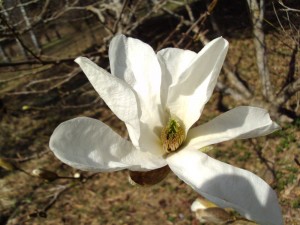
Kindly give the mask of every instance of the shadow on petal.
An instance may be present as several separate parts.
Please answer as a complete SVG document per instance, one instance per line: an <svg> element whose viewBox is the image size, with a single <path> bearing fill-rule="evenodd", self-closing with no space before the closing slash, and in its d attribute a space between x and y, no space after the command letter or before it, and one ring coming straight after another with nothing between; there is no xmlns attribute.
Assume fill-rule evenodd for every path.
<svg viewBox="0 0 300 225"><path fill-rule="evenodd" d="M201 195L210 201L223 208L228 207L237 210L240 214L248 219L253 220L261 224L278 225L283 224L282 220L282 216L276 193L274 191L266 182L252 172L229 165L229 164L218 161L199 151L192 149L184 149L166 158L166 160L171 170L181 179Z"/></svg>
<svg viewBox="0 0 300 225"><path fill-rule="evenodd" d="M204 185L197 190L204 197L222 207L229 207L234 209L244 216L248 219L254 220L260 224L281 225L283 224L280 208L276 194L271 188L268 190L265 188L260 188L260 186L254 187L253 183L249 182L246 178L238 175L223 175L214 177L210 180L206 181Z"/></svg>

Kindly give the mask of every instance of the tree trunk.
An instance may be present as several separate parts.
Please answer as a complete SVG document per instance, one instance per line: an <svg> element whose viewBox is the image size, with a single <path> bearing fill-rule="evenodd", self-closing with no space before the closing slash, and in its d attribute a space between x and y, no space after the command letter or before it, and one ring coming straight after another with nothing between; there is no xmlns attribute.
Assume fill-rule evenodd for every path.
<svg viewBox="0 0 300 225"><path fill-rule="evenodd" d="M248 5L250 10L253 27L254 42L256 53L256 57L259 75L260 75L262 84L262 90L263 94L267 101L271 101L274 99L272 87L270 80L270 76L267 63L267 58L265 44L265 37L263 29L264 11L264 0L247 0Z"/></svg>

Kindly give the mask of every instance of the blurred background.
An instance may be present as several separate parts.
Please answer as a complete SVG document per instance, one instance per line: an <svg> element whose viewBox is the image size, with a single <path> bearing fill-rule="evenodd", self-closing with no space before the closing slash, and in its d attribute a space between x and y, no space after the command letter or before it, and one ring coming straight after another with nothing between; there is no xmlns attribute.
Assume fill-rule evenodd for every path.
<svg viewBox="0 0 300 225"><path fill-rule="evenodd" d="M217 159L254 172L268 182L278 194L286 224L300 224L299 150L300 124L299 112L300 78L299 52L300 36L300 2L296 0L243 0L239 1L217 0L85 0L0 0L0 207L0 224L203 224L225 224L225 220L213 221L220 215L207 213L195 215L189 207L198 196L193 190L171 174L161 183L151 187L138 187L129 185L127 171L111 173L92 174L72 169L55 158L48 147L49 138L57 125L65 120L79 116L89 116L103 121L124 137L128 137L125 125L116 118L97 94L74 61L77 56L86 56L109 71L108 44L114 35L120 33L140 39L152 46L155 51L168 47L188 49L198 52L209 41L221 35L229 41L230 48L214 93L197 124L203 123L225 111L240 105L249 105L263 107L269 111L272 117L283 129L267 137L240 141L231 141L212 146L208 154ZM238 215L234 211L227 211L232 219Z"/></svg>

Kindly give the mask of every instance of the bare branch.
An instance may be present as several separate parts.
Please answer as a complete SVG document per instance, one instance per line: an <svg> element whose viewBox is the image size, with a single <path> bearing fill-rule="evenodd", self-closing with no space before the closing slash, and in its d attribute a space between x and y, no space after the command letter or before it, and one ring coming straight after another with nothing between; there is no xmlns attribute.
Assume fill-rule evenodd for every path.
<svg viewBox="0 0 300 225"><path fill-rule="evenodd" d="M240 94L237 92L233 90L229 91L227 89L227 91L228 94L232 94L232 97L237 100L239 100L252 97L252 93L250 91L240 80L237 76L230 68L229 64L225 61L223 65L223 71L225 72L226 76L226 77L232 86L237 89L240 93ZM202 42L202 43L206 44L210 41L203 35L199 36L199 37ZM225 86L223 85L224 87L220 89L222 90L225 90Z"/></svg>
<svg viewBox="0 0 300 225"><path fill-rule="evenodd" d="M0 14L0 18L4 23L12 32L17 40L18 40L22 47L34 57L37 61L42 62L38 56L26 46L22 40L16 32L14 28L7 22L6 18Z"/></svg>
<svg viewBox="0 0 300 225"><path fill-rule="evenodd" d="M297 79L297 80L291 83L284 88L281 95L276 98L276 102L278 105L282 105L283 104L299 91L300 91L300 78Z"/></svg>
<svg viewBox="0 0 300 225"><path fill-rule="evenodd" d="M124 2L121 10L116 21L115 22L113 29L113 33L115 34L117 32L117 28L119 24L119 23L121 20L125 7L127 6L128 0L125 0Z"/></svg>
<svg viewBox="0 0 300 225"><path fill-rule="evenodd" d="M300 12L300 9L291 8L285 5L282 1L283 0L279 0L278 3L285 8L282 10L286 11L299 12Z"/></svg>
<svg viewBox="0 0 300 225"><path fill-rule="evenodd" d="M218 90L222 92L222 93L230 95L234 100L240 102L240 101L244 101L245 100L244 96L239 93L233 89L227 86L220 81L218 81L216 86Z"/></svg>
<svg viewBox="0 0 300 225"><path fill-rule="evenodd" d="M223 66L223 70L227 76L228 79L231 85L233 85L241 94L247 98L251 98L252 97L252 93L249 90L240 80L237 76L230 68L227 62L224 62Z"/></svg>

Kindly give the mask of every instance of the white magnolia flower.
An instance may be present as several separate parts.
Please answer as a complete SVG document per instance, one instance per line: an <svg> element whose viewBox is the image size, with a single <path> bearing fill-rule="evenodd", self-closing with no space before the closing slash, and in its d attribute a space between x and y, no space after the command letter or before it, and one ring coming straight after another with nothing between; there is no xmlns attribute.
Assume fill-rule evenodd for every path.
<svg viewBox="0 0 300 225"><path fill-rule="evenodd" d="M221 37L212 41L203 48L198 54L192 51L173 48L168 48L161 50L156 54L150 46L136 39L118 35L111 42L109 49L109 54L111 73L107 72L86 58L80 56L76 60L97 92L119 119L123 121L127 127L131 142L122 138L109 127L100 121L94 119L82 117L73 119L60 124L55 130L50 140L50 148L59 159L70 166L87 171L114 171L126 169L133 171L149 171L168 165L177 176L206 198L222 207L231 207L247 218L256 221L261 224L283 224L280 209L276 195L267 183L252 173L221 162L210 157L201 151L203 147L228 140L250 138L268 134L278 129L278 125L271 120L267 112L263 109L245 106L235 108L198 127L190 128L198 120L206 103L212 94L228 48L228 42Z"/></svg>

